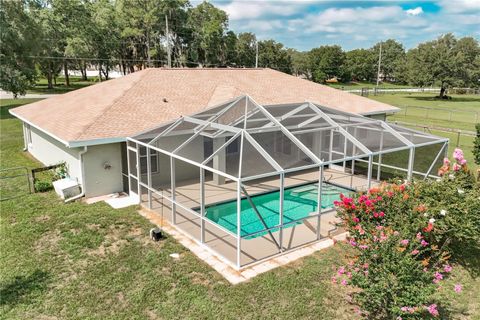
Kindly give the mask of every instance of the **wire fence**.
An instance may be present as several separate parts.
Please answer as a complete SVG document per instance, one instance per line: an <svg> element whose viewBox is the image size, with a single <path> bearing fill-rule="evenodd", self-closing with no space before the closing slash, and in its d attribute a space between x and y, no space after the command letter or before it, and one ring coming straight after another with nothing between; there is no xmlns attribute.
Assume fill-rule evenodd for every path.
<svg viewBox="0 0 480 320"><path fill-rule="evenodd" d="M33 189L28 168L24 167L14 167L0 170L0 201L2 201L22 196L31 193Z"/></svg>
<svg viewBox="0 0 480 320"><path fill-rule="evenodd" d="M363 87L365 88L353 89L346 89L342 88L342 90L352 93L359 94L363 96L388 94L403 93L440 93L440 88L436 88L414 87L409 88L407 87L402 88L380 87ZM446 94L463 94L476 95L480 94L480 88L449 88Z"/></svg>
<svg viewBox="0 0 480 320"><path fill-rule="evenodd" d="M445 127L451 127L452 125L465 130L474 129L475 124L479 122L480 118L480 107L479 111L439 108L416 106L405 106L400 106L401 111L391 116L391 120L409 122L423 121L431 122L434 120L438 120L437 124L431 124L432 126ZM458 125L453 124L458 122Z"/></svg>
<svg viewBox="0 0 480 320"><path fill-rule="evenodd" d="M456 147L465 148L471 148L473 139L476 135L476 132L467 130L463 130L459 129L434 126L427 125L418 123L406 122L394 120L394 121L390 120L389 122L405 126L413 127L417 129L437 136L439 132L442 133L442 136L447 136L450 140L450 144Z"/></svg>

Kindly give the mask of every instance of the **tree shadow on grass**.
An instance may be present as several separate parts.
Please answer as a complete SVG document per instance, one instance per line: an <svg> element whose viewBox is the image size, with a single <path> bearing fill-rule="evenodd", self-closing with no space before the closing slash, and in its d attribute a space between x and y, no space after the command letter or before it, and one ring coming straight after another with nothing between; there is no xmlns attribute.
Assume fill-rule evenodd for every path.
<svg viewBox="0 0 480 320"><path fill-rule="evenodd" d="M479 102L480 104L480 97L463 97L455 96L451 98L453 99L443 99L437 98L433 96L422 96L410 95L412 96L408 96L405 98L423 101L428 101L449 102L453 102L451 103L460 102Z"/></svg>
<svg viewBox="0 0 480 320"><path fill-rule="evenodd" d="M472 277L476 278L480 276L480 248L476 247L470 247L459 250L459 254L453 256L454 261L462 266L469 272Z"/></svg>
<svg viewBox="0 0 480 320"><path fill-rule="evenodd" d="M47 282L49 278L49 274L43 271L37 269L32 273L28 275L24 276L18 276L13 279L10 283L0 284L0 306L8 305L11 306L19 303L29 295L35 292L41 292L47 289Z"/></svg>

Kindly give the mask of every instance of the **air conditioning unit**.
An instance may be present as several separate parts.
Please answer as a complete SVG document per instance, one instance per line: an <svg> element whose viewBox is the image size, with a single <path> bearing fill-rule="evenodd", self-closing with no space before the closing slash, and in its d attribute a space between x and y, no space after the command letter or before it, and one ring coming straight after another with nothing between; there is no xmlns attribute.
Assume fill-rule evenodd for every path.
<svg viewBox="0 0 480 320"><path fill-rule="evenodd" d="M61 198L62 199L67 199L80 194L81 192L81 187L77 180L75 179L69 178L65 178L53 182L53 185L56 192Z"/></svg>

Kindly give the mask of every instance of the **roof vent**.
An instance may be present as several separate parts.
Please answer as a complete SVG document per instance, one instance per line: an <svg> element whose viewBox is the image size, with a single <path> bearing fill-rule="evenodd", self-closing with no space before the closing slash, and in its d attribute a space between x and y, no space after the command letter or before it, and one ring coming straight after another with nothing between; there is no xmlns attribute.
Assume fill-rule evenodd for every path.
<svg viewBox="0 0 480 320"><path fill-rule="evenodd" d="M169 101L165 98L163 98L163 102L167 103Z"/></svg>

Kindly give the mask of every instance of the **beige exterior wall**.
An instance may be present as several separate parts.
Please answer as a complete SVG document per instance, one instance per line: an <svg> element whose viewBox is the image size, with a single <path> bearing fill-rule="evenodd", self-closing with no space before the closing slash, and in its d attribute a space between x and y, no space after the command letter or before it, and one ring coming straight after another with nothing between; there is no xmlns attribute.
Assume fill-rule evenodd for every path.
<svg viewBox="0 0 480 320"><path fill-rule="evenodd" d="M68 168L69 175L73 178L76 178L81 185L82 183L82 178L79 153L84 149L82 148L75 148L73 149L69 148L62 143L46 134L33 127L28 128L28 126L25 126L26 130L25 131L27 147L29 153L46 166L58 164L62 162L65 162ZM28 132L30 129L30 135Z"/></svg>
<svg viewBox="0 0 480 320"><path fill-rule="evenodd" d="M123 191L122 176L122 164L121 143L114 143L110 144L107 144L88 147L88 151L84 155L84 164L86 185L85 185L86 197L93 197Z"/></svg>
<svg viewBox="0 0 480 320"><path fill-rule="evenodd" d="M121 143L114 143L87 147L87 152L83 155L85 175L85 187L86 197L91 197L113 193L123 190L121 171L122 171L121 154ZM46 166L65 162L67 166L70 177L76 179L83 187L81 162L80 161L80 153L84 148L69 148L62 143L46 134L31 126L29 135L28 126L25 126L25 139L29 153ZM111 165L110 169L105 169L106 162Z"/></svg>

